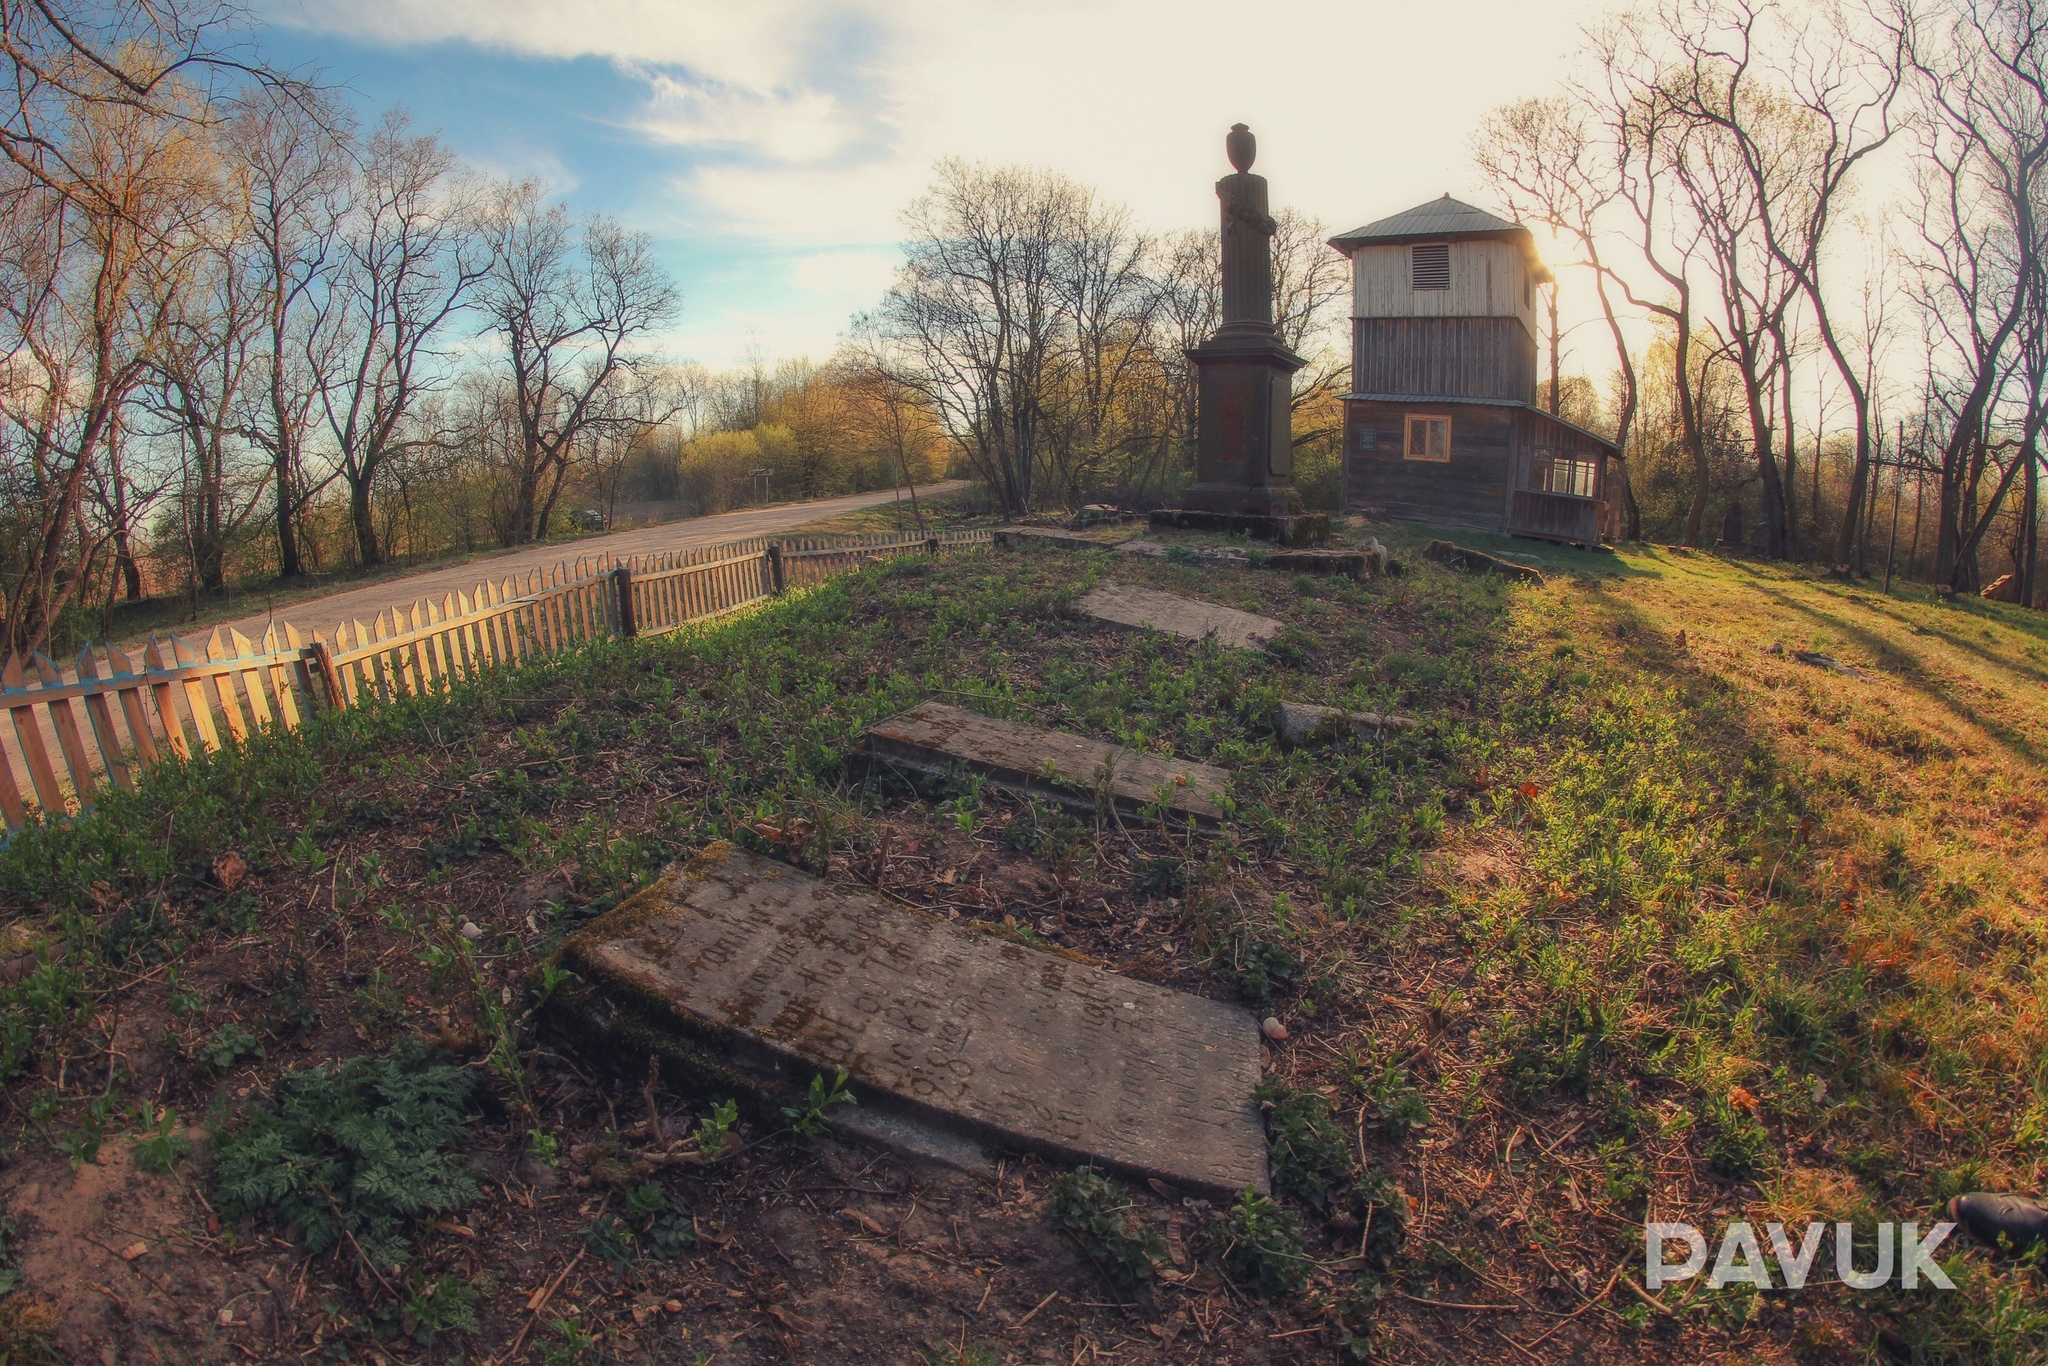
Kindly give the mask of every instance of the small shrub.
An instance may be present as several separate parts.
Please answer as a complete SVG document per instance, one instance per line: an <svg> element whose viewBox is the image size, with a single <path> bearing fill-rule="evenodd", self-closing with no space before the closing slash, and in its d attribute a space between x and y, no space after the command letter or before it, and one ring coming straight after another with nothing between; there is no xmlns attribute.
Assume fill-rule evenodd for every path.
<svg viewBox="0 0 2048 1366"><path fill-rule="evenodd" d="M1355 1164L1350 1144L1332 1115L1327 1100L1318 1093L1295 1090L1277 1076L1262 1083L1254 1095L1267 1112L1271 1139L1269 1156L1274 1188L1279 1194L1298 1198L1320 1209L1327 1204L1329 1190L1347 1180Z"/></svg>
<svg viewBox="0 0 2048 1366"><path fill-rule="evenodd" d="M1055 1222L1078 1236L1085 1251L1113 1281L1129 1284L1151 1276L1167 1254L1166 1242L1157 1231L1144 1225L1133 1209L1127 1192L1115 1183L1084 1167L1058 1177L1051 1190Z"/></svg>
<svg viewBox="0 0 2048 1366"><path fill-rule="evenodd" d="M1578 995L1559 1000L1535 1020L1525 1025L1515 1040L1506 1066L1509 1090L1518 1100L1531 1100L1554 1088L1585 1093L1611 1024L1607 1006Z"/></svg>
<svg viewBox="0 0 2048 1366"><path fill-rule="evenodd" d="M172 1172L191 1150L191 1143L180 1130L177 1113L166 1106L152 1122L149 1108L146 1104L138 1108L143 1128L133 1136L132 1143L136 1164L144 1171L166 1173Z"/></svg>
<svg viewBox="0 0 2048 1366"><path fill-rule="evenodd" d="M1283 945L1248 935L1233 940L1227 966L1243 999L1258 1006L1270 1003L1277 991L1298 978L1302 965L1300 960Z"/></svg>
<svg viewBox="0 0 2048 1366"><path fill-rule="evenodd" d="M1715 1170L1730 1177L1740 1178L1753 1175L1767 1165L1771 1150L1769 1136L1761 1124L1746 1110L1722 1098L1711 1098L1701 1107L1706 1157Z"/></svg>
<svg viewBox="0 0 2048 1366"><path fill-rule="evenodd" d="M1131 882L1131 890L1140 895L1151 897L1174 897L1184 894L1187 884L1187 872L1185 864L1180 860L1172 858L1151 858L1140 864Z"/></svg>
<svg viewBox="0 0 2048 1366"><path fill-rule="evenodd" d="M220 1026L199 1049L199 1059L217 1071L227 1071L243 1058L264 1056L264 1050L254 1036L237 1024L231 1023Z"/></svg>
<svg viewBox="0 0 2048 1366"><path fill-rule="evenodd" d="M1385 1171L1370 1167L1360 1172L1350 1188L1349 1197L1352 1209L1365 1224L1367 1229L1363 1250L1366 1255L1383 1261L1392 1256L1405 1242L1409 1212L1406 1198Z"/></svg>
<svg viewBox="0 0 2048 1366"><path fill-rule="evenodd" d="M696 1242L696 1232L688 1207L658 1183L649 1181L629 1192L627 1198L627 1214L636 1231L636 1236L656 1257L671 1260Z"/></svg>
<svg viewBox="0 0 2048 1366"><path fill-rule="evenodd" d="M402 1308L399 1320L400 1329L420 1347L431 1347L438 1336L446 1332L474 1332L479 1327L477 1313L478 1291L454 1276L443 1276L436 1279L410 1296Z"/></svg>
<svg viewBox="0 0 2048 1366"><path fill-rule="evenodd" d="M227 1209L236 1215L266 1216L290 1228L307 1251L322 1252L347 1236L379 1267L399 1266L409 1255L408 1228L421 1217L458 1208L477 1195L475 1179L448 1150L464 1134L463 1113L474 1084L472 1072L433 1060L425 1047L408 1042L384 1055L362 1055L337 1064L289 1071L275 1084L274 1100L218 1139L215 1181Z"/></svg>
<svg viewBox="0 0 2048 1366"><path fill-rule="evenodd" d="M1420 1090L1413 1085L1407 1071L1395 1060L1390 1060L1367 1089L1382 1132L1388 1138L1397 1142L1404 1140L1409 1133L1428 1124L1430 1112Z"/></svg>
<svg viewBox="0 0 2048 1366"><path fill-rule="evenodd" d="M1307 669L1315 664L1318 654L1314 638L1298 627L1290 625L1284 627L1267 642L1265 650L1279 664L1292 669Z"/></svg>
<svg viewBox="0 0 2048 1366"><path fill-rule="evenodd" d="M630 1265L634 1256L632 1230L613 1215L606 1213L599 1216L584 1229L584 1244L590 1254L608 1265L615 1271L623 1271Z"/></svg>
<svg viewBox="0 0 2048 1366"><path fill-rule="evenodd" d="M1304 1250L1298 1221L1269 1198L1260 1196L1248 1187L1209 1236L1226 1270L1241 1287L1261 1296L1297 1291L1305 1285L1310 1265Z"/></svg>

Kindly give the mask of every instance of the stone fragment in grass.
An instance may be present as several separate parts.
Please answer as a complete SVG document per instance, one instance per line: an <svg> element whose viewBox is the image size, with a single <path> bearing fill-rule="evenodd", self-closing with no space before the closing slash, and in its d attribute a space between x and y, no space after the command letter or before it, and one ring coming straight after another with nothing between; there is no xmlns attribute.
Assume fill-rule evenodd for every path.
<svg viewBox="0 0 2048 1366"><path fill-rule="evenodd" d="M1514 581L1540 585L1545 582L1543 574L1534 567L1517 563L1445 540L1433 540L1424 547L1423 557L1465 572L1490 574Z"/></svg>
<svg viewBox="0 0 2048 1366"><path fill-rule="evenodd" d="M628 1064L652 1051L773 1094L800 1096L813 1077L845 1070L856 1104L827 1111L827 1124L893 1143L890 1126L914 1125L997 1149L1035 1152L1062 1164L1087 1164L1216 1196L1268 1187L1263 1122L1252 1096L1260 1077L1259 1025L1246 1010L1125 977L891 904L874 895L720 843L679 866L568 941L560 957L579 985L559 999L560 1018L571 1033Z"/></svg>
<svg viewBox="0 0 2048 1366"><path fill-rule="evenodd" d="M1093 808L1105 793L1119 810L1137 812L1164 801L1169 813L1216 825L1223 816L1217 801L1227 786L1229 772L1212 766L1138 751L1072 734L988 717L937 702L927 702L872 727L865 736L869 755L900 767L939 775L960 768L983 774L997 785L1039 794L1072 806Z"/></svg>
<svg viewBox="0 0 2048 1366"><path fill-rule="evenodd" d="M1216 604L1128 585L1104 583L1078 600L1079 610L1099 620L1129 628L1149 628L1197 642L1212 637L1224 644L1251 649L1264 644L1282 629L1280 621Z"/></svg>
<svg viewBox="0 0 2048 1366"><path fill-rule="evenodd" d="M1792 652L1792 657L1802 664L1859 679L1867 677L1866 671L1854 666L1846 665L1823 653L1815 651L1800 650Z"/></svg>
<svg viewBox="0 0 2048 1366"><path fill-rule="evenodd" d="M1005 549L1015 549L1025 545L1037 544L1072 549L1110 549L1123 544L1128 537L1111 536L1105 537L1052 528L1024 527L1005 527L994 532L995 545Z"/></svg>
<svg viewBox="0 0 2048 1366"><path fill-rule="evenodd" d="M1383 570L1385 559L1368 550L1301 549L1271 551L1265 557L1265 566L1280 571L1343 576L1361 579Z"/></svg>
<svg viewBox="0 0 2048 1366"><path fill-rule="evenodd" d="M1274 707L1272 727L1286 746L1299 747L1329 744L1348 734L1369 742L1386 730L1409 730L1421 724L1416 718L1359 711L1348 711L1338 708L1283 700Z"/></svg>

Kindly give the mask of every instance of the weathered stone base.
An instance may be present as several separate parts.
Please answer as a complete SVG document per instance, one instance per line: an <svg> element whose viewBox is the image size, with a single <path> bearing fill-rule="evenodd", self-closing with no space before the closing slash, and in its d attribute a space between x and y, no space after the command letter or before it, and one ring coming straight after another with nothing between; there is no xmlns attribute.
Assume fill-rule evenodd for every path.
<svg viewBox="0 0 2048 1366"><path fill-rule="evenodd" d="M1244 648L1263 646L1283 629L1279 621L1253 613L1131 585L1107 583L1094 588L1075 603L1080 610L1109 624L1140 629L1153 629L1185 639L1198 641L1213 638L1222 644Z"/></svg>
<svg viewBox="0 0 2048 1366"><path fill-rule="evenodd" d="M1423 549L1424 558L1470 573L1486 573L1514 581L1542 585L1545 581L1544 575L1535 567L1512 562L1490 554L1445 540L1432 540Z"/></svg>
<svg viewBox="0 0 2048 1366"><path fill-rule="evenodd" d="M1284 745L1300 747L1328 744L1348 734L1362 740L1374 740L1385 730L1410 730L1421 724L1416 718L1359 711L1347 711L1338 708L1283 700L1276 705L1272 718L1273 728Z"/></svg>
<svg viewBox="0 0 2048 1366"><path fill-rule="evenodd" d="M1318 513L1278 516L1255 514L1214 512L1195 509L1158 509L1149 515L1152 527L1242 534L1283 545L1306 546L1327 539L1330 530L1328 515Z"/></svg>
<svg viewBox="0 0 2048 1366"><path fill-rule="evenodd" d="M799 1095L812 1077L846 1070L861 1118L852 1126L861 1136L971 1167L975 1147L1034 1152L1060 1163L1089 1163L1216 1197L1268 1187L1263 1120L1251 1096L1261 1074L1259 1026L1244 1009L1152 985L891 905L878 896L716 844L588 926L565 945L559 959L577 978L555 1007L572 1033L629 1072L644 1069L648 1053L680 1058L709 1083L745 1084L775 1096Z"/></svg>
<svg viewBox="0 0 2048 1366"><path fill-rule="evenodd" d="M1169 812L1212 826L1223 817L1217 801L1227 787L1229 772L1209 765L1140 752L1084 737L984 716L937 702L928 702L870 728L865 737L868 753L878 760L937 775L956 768L980 773L996 784L1044 796L1064 804L1091 808L1105 795L1118 809L1136 813L1164 799Z"/></svg>

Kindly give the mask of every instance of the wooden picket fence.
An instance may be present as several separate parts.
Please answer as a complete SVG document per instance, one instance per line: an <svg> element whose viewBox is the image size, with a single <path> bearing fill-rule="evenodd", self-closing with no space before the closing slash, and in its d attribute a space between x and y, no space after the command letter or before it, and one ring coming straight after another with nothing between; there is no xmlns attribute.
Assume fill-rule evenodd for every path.
<svg viewBox="0 0 2048 1366"><path fill-rule="evenodd" d="M474 592L382 611L369 623L348 620L306 642L291 624L272 624L258 643L231 629L215 629L201 647L175 636L150 639L138 657L112 646L83 648L69 671L42 654L9 657L0 676L0 705L10 714L12 735L0 735L0 816L11 833L49 815L80 813L107 782L131 790L145 769L161 760L214 752L276 726L293 731L317 709L360 706L440 692L480 670L530 661L601 638L665 633L884 558L989 542L985 530L924 538L846 537L771 542L761 538L653 556L598 557L477 586Z"/></svg>

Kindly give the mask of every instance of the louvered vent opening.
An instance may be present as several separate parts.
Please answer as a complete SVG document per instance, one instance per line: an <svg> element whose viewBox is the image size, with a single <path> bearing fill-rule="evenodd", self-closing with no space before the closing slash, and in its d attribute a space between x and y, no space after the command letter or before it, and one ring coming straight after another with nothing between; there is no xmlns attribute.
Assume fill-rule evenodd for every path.
<svg viewBox="0 0 2048 1366"><path fill-rule="evenodd" d="M1450 286L1448 244L1415 244L1411 249L1411 271L1412 289L1416 291L1448 290Z"/></svg>

